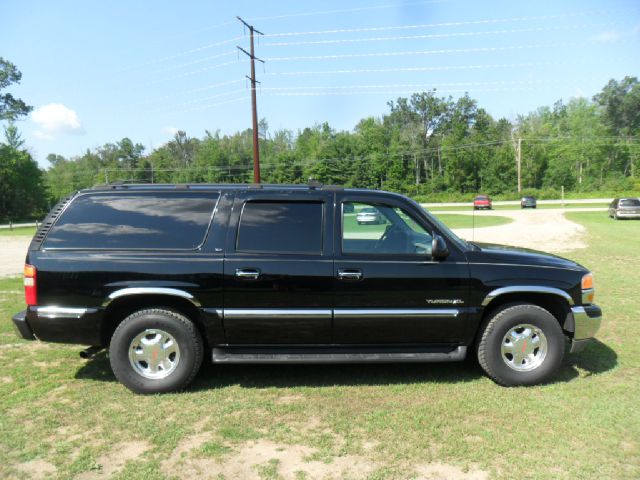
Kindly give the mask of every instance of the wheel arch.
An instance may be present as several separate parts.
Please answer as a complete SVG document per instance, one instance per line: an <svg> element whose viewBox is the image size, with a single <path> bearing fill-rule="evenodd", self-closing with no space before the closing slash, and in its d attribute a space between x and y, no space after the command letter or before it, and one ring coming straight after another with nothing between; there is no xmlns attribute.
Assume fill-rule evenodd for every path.
<svg viewBox="0 0 640 480"><path fill-rule="evenodd" d="M535 289L529 289L526 287L508 287L504 289L497 289L493 291L486 297L482 304L483 308L482 317L478 331L476 335L476 342L490 319L496 312L508 306L512 306L518 304L533 304L545 309L554 316L563 330L568 331L573 331L573 317L571 313L571 307L574 303L572 297L567 293L559 289L555 289L547 287L545 290Z"/></svg>
<svg viewBox="0 0 640 480"><path fill-rule="evenodd" d="M101 328L101 340L103 346L108 346L115 330L126 317L137 311L150 308L159 308L171 310L184 315L192 321L198 330L205 345L207 345L207 338L201 315L199 303L187 292L179 294L136 291L132 293L119 294L105 302L103 320Z"/></svg>

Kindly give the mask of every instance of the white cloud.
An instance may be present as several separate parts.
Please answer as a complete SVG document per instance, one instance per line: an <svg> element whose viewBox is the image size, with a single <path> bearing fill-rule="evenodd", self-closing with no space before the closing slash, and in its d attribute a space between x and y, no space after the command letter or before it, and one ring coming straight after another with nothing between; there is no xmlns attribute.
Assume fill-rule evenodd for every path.
<svg viewBox="0 0 640 480"><path fill-rule="evenodd" d="M40 127L33 133L37 138L47 140L53 140L56 135L65 134L84 134L85 132L76 112L62 104L54 103L50 103L36 108L31 115L31 120Z"/></svg>
<svg viewBox="0 0 640 480"><path fill-rule="evenodd" d="M606 31L596 35L592 37L594 41L601 43L612 43L616 42L620 40L624 37L624 34L620 32L613 30L609 30L611 31Z"/></svg>
<svg viewBox="0 0 640 480"><path fill-rule="evenodd" d="M179 129L175 127L169 126L162 128L162 133L168 136L174 137L172 136L174 136L178 133Z"/></svg>

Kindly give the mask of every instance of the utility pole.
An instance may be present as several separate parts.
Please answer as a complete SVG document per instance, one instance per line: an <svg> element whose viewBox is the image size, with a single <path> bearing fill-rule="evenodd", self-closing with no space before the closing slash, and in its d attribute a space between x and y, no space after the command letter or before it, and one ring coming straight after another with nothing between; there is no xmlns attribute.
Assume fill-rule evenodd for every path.
<svg viewBox="0 0 640 480"><path fill-rule="evenodd" d="M516 161L517 183L517 189L519 194L522 190L521 179L521 147L522 139L519 137L516 145L515 136L516 132L514 128L511 133L511 136L516 157L515 159Z"/></svg>
<svg viewBox="0 0 640 480"><path fill-rule="evenodd" d="M254 178L254 183L260 183L260 172L259 149L258 124L257 113L256 83L261 83L256 81L255 74L255 59L263 63L265 62L254 55L254 32L263 36L263 33L257 30L251 25L244 21L241 17L237 16L237 18L242 24L250 30L250 52L248 52L239 46L236 47L251 59L251 76L247 77L251 82L252 104L252 120L253 136Z"/></svg>
<svg viewBox="0 0 640 480"><path fill-rule="evenodd" d="M521 179L521 145L522 139L518 137L517 156L517 185L519 194L522 190Z"/></svg>

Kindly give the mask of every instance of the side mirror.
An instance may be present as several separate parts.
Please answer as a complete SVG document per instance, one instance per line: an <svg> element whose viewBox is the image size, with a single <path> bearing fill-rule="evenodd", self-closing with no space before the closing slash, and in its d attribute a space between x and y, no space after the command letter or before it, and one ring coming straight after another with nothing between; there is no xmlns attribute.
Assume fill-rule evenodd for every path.
<svg viewBox="0 0 640 480"><path fill-rule="evenodd" d="M445 241L442 237L438 235L434 235L432 242L432 250L431 255L434 260L443 260L449 255L449 251L447 245Z"/></svg>

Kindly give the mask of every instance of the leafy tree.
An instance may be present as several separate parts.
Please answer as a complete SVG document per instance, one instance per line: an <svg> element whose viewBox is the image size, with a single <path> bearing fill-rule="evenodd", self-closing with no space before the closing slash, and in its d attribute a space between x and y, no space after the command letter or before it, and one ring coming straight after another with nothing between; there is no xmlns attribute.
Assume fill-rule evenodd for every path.
<svg viewBox="0 0 640 480"><path fill-rule="evenodd" d="M14 97L9 93L2 93L2 91L11 85L20 83L22 77L21 73L14 64L0 57L0 120L6 120L13 121L28 114L33 108L27 105L23 100Z"/></svg>
<svg viewBox="0 0 640 480"><path fill-rule="evenodd" d="M23 149L23 142L15 126L11 125L5 129L5 143L0 142L0 220L5 221L13 221L39 217L43 215L47 205L46 198L46 190L44 184L42 171L38 167L37 163L31 156L27 150Z"/></svg>

